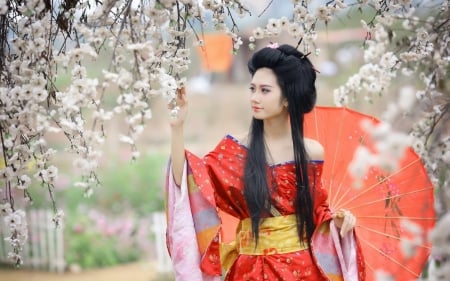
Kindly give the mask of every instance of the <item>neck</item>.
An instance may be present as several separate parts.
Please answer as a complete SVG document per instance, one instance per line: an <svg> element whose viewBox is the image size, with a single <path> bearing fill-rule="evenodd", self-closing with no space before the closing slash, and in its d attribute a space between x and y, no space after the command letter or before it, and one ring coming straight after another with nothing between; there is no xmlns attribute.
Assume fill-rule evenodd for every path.
<svg viewBox="0 0 450 281"><path fill-rule="evenodd" d="M291 130L290 126L289 119L288 117L284 118L280 118L267 120L264 120L264 134L267 139L278 139L286 137L291 135Z"/></svg>

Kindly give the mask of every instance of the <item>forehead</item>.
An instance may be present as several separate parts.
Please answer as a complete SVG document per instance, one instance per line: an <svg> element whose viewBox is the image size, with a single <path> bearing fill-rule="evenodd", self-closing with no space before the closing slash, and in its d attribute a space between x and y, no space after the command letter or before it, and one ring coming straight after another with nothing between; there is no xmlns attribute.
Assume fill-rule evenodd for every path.
<svg viewBox="0 0 450 281"><path fill-rule="evenodd" d="M253 76L252 80L252 84L258 85L259 84L263 84L267 85L274 86L278 85L277 78L275 74L272 69L268 68L261 68L257 70Z"/></svg>

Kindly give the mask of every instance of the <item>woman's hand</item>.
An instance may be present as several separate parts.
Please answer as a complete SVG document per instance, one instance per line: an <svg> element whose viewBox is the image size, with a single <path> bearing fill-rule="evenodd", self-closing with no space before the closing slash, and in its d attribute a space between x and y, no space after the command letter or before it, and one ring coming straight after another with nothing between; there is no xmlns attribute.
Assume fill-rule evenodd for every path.
<svg viewBox="0 0 450 281"><path fill-rule="evenodd" d="M335 225L339 228L340 228L340 233L341 237L345 236L348 232L353 230L356 224L356 218L351 212L347 210L342 209L337 212L333 214L332 215L333 220Z"/></svg>
<svg viewBox="0 0 450 281"><path fill-rule="evenodd" d="M176 103L169 103L168 106L170 117L170 125L173 127L181 126L183 125L187 115L188 107L188 103L186 97L186 91L184 87L183 88L177 89L177 94ZM177 113L174 115L172 111L177 109Z"/></svg>

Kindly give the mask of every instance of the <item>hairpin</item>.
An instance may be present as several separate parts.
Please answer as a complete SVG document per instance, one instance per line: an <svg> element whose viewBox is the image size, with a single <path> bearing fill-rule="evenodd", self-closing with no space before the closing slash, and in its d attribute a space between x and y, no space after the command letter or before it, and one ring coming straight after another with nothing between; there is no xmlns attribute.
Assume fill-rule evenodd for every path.
<svg viewBox="0 0 450 281"><path fill-rule="evenodd" d="M276 43L270 42L271 43L267 45L268 48L277 49L279 47L278 43L274 42Z"/></svg>
<svg viewBox="0 0 450 281"><path fill-rule="evenodd" d="M303 39L303 37L301 37L298 42L296 48L297 50L300 45Z"/></svg>
<svg viewBox="0 0 450 281"><path fill-rule="evenodd" d="M306 54L303 54L300 58L300 59L304 59L308 57L306 56L308 56L312 53L310 52Z"/></svg>
<svg viewBox="0 0 450 281"><path fill-rule="evenodd" d="M300 58L300 60L305 59L312 53L310 52L306 53L308 54L303 54ZM317 73L320 73L320 71L315 68L314 65L313 66L311 62L312 69Z"/></svg>

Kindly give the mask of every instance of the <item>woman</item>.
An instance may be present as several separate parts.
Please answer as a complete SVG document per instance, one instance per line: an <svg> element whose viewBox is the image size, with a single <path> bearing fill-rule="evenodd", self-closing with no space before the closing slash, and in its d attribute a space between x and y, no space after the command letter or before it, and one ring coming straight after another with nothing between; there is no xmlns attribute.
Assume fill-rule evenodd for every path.
<svg viewBox="0 0 450 281"><path fill-rule="evenodd" d="M328 207L326 190L322 189L320 180L323 163L323 147L317 141L303 137L303 115L313 109L316 99L316 71L307 57L290 45L271 45L255 53L247 64L252 78L250 85L250 102L253 114L252 124L248 136L243 137L226 135L216 148L201 159L185 150L183 140L183 125L187 112L187 102L184 91L180 90L177 103L180 108L177 117L171 120L172 137L171 144L171 169L168 175L168 243L178 280L204 280L210 276L220 275L221 271L218 264L226 269L226 280L344 280L363 280L365 276L363 259L354 233L355 217L347 211L342 210L332 213ZM221 221L214 211L215 207L239 219L235 242L226 245L222 243L220 250L218 245L221 241L219 225ZM179 238L189 226L193 231L192 238ZM188 215L175 207L183 205L175 201L184 202ZM198 267L201 271L197 278L191 275ZM186 244L196 239L197 249ZM189 196L182 196L184 188L189 188ZM192 219L190 226L185 225L190 215ZM198 257L193 257L191 252L199 252ZM183 188L185 181L190 185Z"/></svg>

